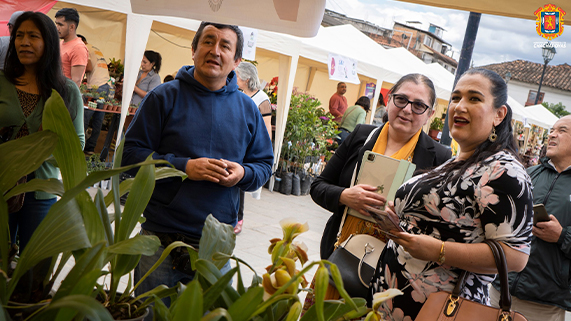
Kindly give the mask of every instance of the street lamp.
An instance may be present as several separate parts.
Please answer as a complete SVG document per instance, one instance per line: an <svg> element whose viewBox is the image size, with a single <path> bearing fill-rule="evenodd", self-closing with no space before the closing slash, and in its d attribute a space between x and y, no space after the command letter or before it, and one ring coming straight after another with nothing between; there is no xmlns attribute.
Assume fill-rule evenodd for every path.
<svg viewBox="0 0 571 321"><path fill-rule="evenodd" d="M534 105L537 105L539 100L540 92L547 64L552 60L556 52L555 48L548 42L542 48L542 54L544 61L544 65L543 70L539 84L539 87L537 92L535 101Z"/></svg>

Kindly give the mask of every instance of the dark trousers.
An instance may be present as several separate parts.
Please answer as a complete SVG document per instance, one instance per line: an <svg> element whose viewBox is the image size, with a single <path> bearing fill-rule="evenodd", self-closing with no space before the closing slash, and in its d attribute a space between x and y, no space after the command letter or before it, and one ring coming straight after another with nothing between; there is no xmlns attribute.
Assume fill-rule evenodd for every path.
<svg viewBox="0 0 571 321"><path fill-rule="evenodd" d="M57 200L55 197L50 199L36 199L35 192L28 192L25 196L22 208L17 212L9 214L9 227L11 240L12 244L16 242L16 235L18 235L19 241L19 250L21 254L31 238L34 232L46 216L50 208Z"/></svg>
<svg viewBox="0 0 571 321"><path fill-rule="evenodd" d="M87 109L84 110L84 128L86 131L91 120L92 129L91 136L86 140L85 144L84 151L89 152L93 152L96 146L98 138L100 134L101 128L105 114L104 112L95 111ZM98 87L97 91L107 96L110 88L111 87L107 84ZM103 109L103 105L98 103L97 109Z"/></svg>
<svg viewBox="0 0 571 321"><path fill-rule="evenodd" d="M344 128L340 128L341 133L339 133L339 139L337 139L338 144L341 145L344 140L349 136L351 132L350 132Z"/></svg>

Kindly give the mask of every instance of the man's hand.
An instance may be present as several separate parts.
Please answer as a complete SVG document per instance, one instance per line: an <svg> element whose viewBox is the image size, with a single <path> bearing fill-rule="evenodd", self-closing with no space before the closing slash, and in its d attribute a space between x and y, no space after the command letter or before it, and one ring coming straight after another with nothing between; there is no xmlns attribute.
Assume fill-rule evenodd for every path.
<svg viewBox="0 0 571 321"><path fill-rule="evenodd" d="M558 241L560 236L562 232L562 227L554 215L550 215L550 221L537 223L537 226L534 226L532 230L533 235L547 242L554 243Z"/></svg>
<svg viewBox="0 0 571 321"><path fill-rule="evenodd" d="M197 181L206 180L215 183L220 183L222 179L224 179L232 174L227 171L228 166L227 162L215 159L207 158L199 158L197 159L191 159L187 162L185 171L189 179Z"/></svg>
<svg viewBox="0 0 571 321"><path fill-rule="evenodd" d="M231 187L235 185L244 177L245 171L243 167L238 163L227 160L221 159L221 161L227 164L227 168L226 169L229 174L229 175L221 179L220 180L219 184L227 187Z"/></svg>

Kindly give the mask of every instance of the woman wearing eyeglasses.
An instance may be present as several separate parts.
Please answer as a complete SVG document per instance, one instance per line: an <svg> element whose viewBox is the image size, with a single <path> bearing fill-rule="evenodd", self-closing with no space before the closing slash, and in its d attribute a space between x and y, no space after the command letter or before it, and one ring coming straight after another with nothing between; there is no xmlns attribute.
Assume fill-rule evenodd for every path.
<svg viewBox="0 0 571 321"><path fill-rule="evenodd" d="M371 151L398 159L408 160L415 164L417 171L440 165L451 157L450 149L437 143L421 130L434 112L433 108L436 98L435 89L431 80L420 74L410 74L402 77L389 92L387 111L389 121L380 127L369 125L358 125L339 147L321 174L311 186L311 197L317 204L333 213L327 222L321 242L321 259L327 259L333 251L346 206L349 207L368 217L367 206L377 207L385 205L386 199L375 192L377 187L361 184L350 187L354 171L358 172L365 151ZM375 225L353 216L347 215L338 242L343 242L352 234L369 234L385 241L385 237ZM327 299L339 298L336 288L330 287L326 296Z"/></svg>

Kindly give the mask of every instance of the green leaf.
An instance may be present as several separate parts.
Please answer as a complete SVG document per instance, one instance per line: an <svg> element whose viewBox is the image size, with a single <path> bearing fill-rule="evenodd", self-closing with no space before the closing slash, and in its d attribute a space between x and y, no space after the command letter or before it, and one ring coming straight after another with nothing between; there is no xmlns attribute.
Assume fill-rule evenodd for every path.
<svg viewBox="0 0 571 321"><path fill-rule="evenodd" d="M79 208L76 201L62 203L63 198L51 207L47 215L33 234L28 244L21 255L8 288L8 296L11 295L19 279L25 272L45 258L51 257L63 252L67 252L89 247L90 244L83 226L83 221L80 214L78 215Z"/></svg>
<svg viewBox="0 0 571 321"><path fill-rule="evenodd" d="M204 225L199 245L199 258L208 260L215 264L218 269L220 269L226 264L227 260L214 261L212 257L214 253L220 252L226 254L231 255L235 247L236 241L236 236L232 226L227 224L221 223L211 214L209 214Z"/></svg>
<svg viewBox="0 0 571 321"><path fill-rule="evenodd" d="M44 130L18 139L9 141L0 145L0 192L3 194L8 190L12 188L21 177L34 171L40 167L43 163L53 152L56 146L58 138L57 134L49 131Z"/></svg>
<svg viewBox="0 0 571 321"><path fill-rule="evenodd" d="M201 320L204 313L203 306L203 294L199 284L197 280L192 280L187 286L186 290L182 294L177 300L177 305L173 308L172 313L173 316L172 321Z"/></svg>
<svg viewBox="0 0 571 321"><path fill-rule="evenodd" d="M90 320L113 321L111 314L104 308L102 304L93 298L85 295L70 295L50 304L40 313L33 317L32 321L41 321L46 320L44 316L51 314L51 311L66 308L72 309L82 314Z"/></svg>
<svg viewBox="0 0 571 321"><path fill-rule="evenodd" d="M109 246L108 251L110 253L120 254L139 255L144 255L149 256L154 255L159 248L161 244L159 238L155 235L144 235L137 234L133 238L129 238L123 241L118 242L113 245Z"/></svg>
<svg viewBox="0 0 571 321"><path fill-rule="evenodd" d="M228 311L234 321L245 321L249 320L252 315L256 310L257 307L263 299L263 295L264 291L262 287L252 287L235 302L229 307Z"/></svg>
<svg viewBox="0 0 571 321"><path fill-rule="evenodd" d="M206 315L201 319L199 320L206 321L214 321L224 319L228 321L232 321L232 319L230 315L226 310L222 308L219 308L212 311Z"/></svg>
<svg viewBox="0 0 571 321"><path fill-rule="evenodd" d="M112 265L110 271L112 275L112 282L115 281L118 283L121 277L131 272L136 266L140 260L141 255L128 255L120 254L116 256L116 263Z"/></svg>
<svg viewBox="0 0 571 321"><path fill-rule="evenodd" d="M63 100L56 90L52 90L52 95L46 101L44 108L42 119L42 125L44 130L49 130L59 135L58 143L53 153L61 171L64 188L68 190L75 186L85 178L87 171L87 166L80 142L67 109Z"/></svg>
<svg viewBox="0 0 571 321"><path fill-rule="evenodd" d="M179 241L175 241L165 248L162 253L160 257L157 261L143 276L133 288L132 291L134 291L151 273L157 269L160 264L166 259L172 250L178 247L183 246L187 247L189 252L194 251L194 249L190 246L184 243Z"/></svg>
<svg viewBox="0 0 571 321"><path fill-rule="evenodd" d="M149 201L153 192L155 184L154 166L149 165L147 166L142 166L137 173L130 193L121 216L122 216L122 221L115 233L115 241L116 243L127 239L132 232ZM147 160L150 160L150 155Z"/></svg>
<svg viewBox="0 0 571 321"><path fill-rule="evenodd" d="M96 277L93 283L86 292L81 291L77 286L81 279L88 273L94 271L101 276L101 270L104 266L105 246L105 242L103 241L96 244L77 259L73 267L62 282L57 292L51 301L54 302L62 298L71 294L88 294L92 292L97 278Z"/></svg>
<svg viewBox="0 0 571 321"><path fill-rule="evenodd" d="M93 291L98 279L102 274L101 270L92 270L88 272L85 272L74 286L71 292L73 294L77 294L90 295ZM60 321L71 320L76 313L70 309L61 309L58 313L56 320Z"/></svg>
<svg viewBox="0 0 571 321"><path fill-rule="evenodd" d="M326 320L337 320L344 315L354 310L351 306L340 300L328 300L324 302L324 310L323 314ZM313 321L318 319L317 315L317 311L315 305L312 305L308 311L304 314L300 321ZM359 308L366 307L366 300L362 298L354 298L355 303ZM363 316L366 312L366 308L363 312Z"/></svg>
<svg viewBox="0 0 571 321"><path fill-rule="evenodd" d="M229 292L231 288L230 282L237 271L238 267L235 267L217 279L217 281L204 291L204 310L209 310L213 305L220 297L224 303L224 308L230 307L235 301L236 297L232 298ZM206 272L201 263L209 263L209 262L202 260L197 261L198 273Z"/></svg>
<svg viewBox="0 0 571 321"><path fill-rule="evenodd" d="M63 184L59 180L55 179L45 179L47 180L39 179L32 179L26 183L18 185L5 194L4 199L7 200L13 196L23 193L34 191L41 191L59 196L63 195L64 191Z"/></svg>
<svg viewBox="0 0 571 321"><path fill-rule="evenodd" d="M110 221L109 214L107 211L107 207L104 202L104 197L101 189L97 189L97 193L95 197L95 204L101 220L104 228L107 239L108 245L114 245L114 236Z"/></svg>
<svg viewBox="0 0 571 321"><path fill-rule="evenodd" d="M149 165L166 164L170 164L166 161L162 160L148 160L140 163L108 170L100 171L93 172L90 174L76 186L69 190L66 190L66 193L62 197L60 201L66 202L76 197L80 193L84 191L89 187L91 187L96 183L102 180L108 179L110 177L140 166Z"/></svg>
<svg viewBox="0 0 571 321"><path fill-rule="evenodd" d="M153 313L154 321L171 321L172 319L171 313L162 300L155 295L152 295L152 299L154 303L153 309Z"/></svg>
<svg viewBox="0 0 571 321"><path fill-rule="evenodd" d="M9 258L9 246L11 242L10 238L8 206L6 201L2 198L0 198L0 235L4 235L4 237L0 238L0 252L1 258ZM8 298L6 294L6 285L5 276L7 279L7 275L0 275L0 300L3 304L7 304ZM6 259L2 259L2 271L8 271L8 265L10 262Z"/></svg>
<svg viewBox="0 0 571 321"><path fill-rule="evenodd" d="M91 244L95 244L101 241L107 241L105 230L102 220L97 208L88 192L87 191L83 191L76 196L77 203L84 222L86 232L88 237Z"/></svg>

